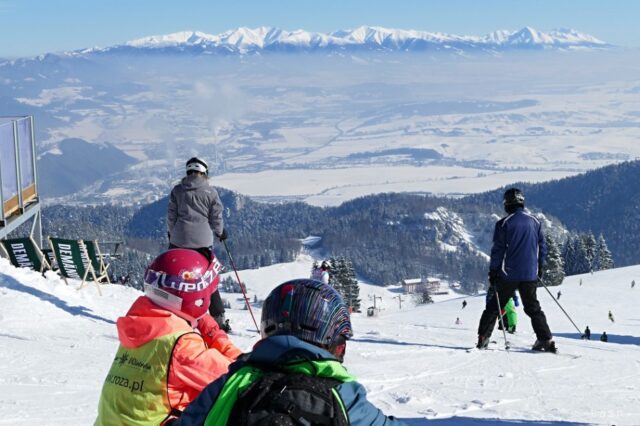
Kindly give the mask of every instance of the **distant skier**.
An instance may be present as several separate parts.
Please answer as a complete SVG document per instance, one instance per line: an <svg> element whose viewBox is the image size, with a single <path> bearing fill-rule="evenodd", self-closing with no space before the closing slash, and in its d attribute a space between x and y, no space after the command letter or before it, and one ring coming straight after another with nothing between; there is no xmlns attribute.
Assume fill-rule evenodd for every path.
<svg viewBox="0 0 640 426"><path fill-rule="evenodd" d="M615 323L615 320L613 315L611 311L609 311L608 314L608 319L613 323Z"/></svg>
<svg viewBox="0 0 640 426"><path fill-rule="evenodd" d="M556 347L544 313L536 297L537 285L543 274L543 266L547 250L542 229L541 223L524 209L525 196L519 189L511 188L504 193L503 202L507 216L499 220L495 225L489 275L490 286L498 293L488 302L480 320L478 328L478 341L476 347L483 349L487 347L499 312L515 294L515 290L519 290L525 312L530 318L537 339L531 349L538 351L556 352ZM498 298L502 306L498 307Z"/></svg>
<svg viewBox="0 0 640 426"><path fill-rule="evenodd" d="M466 300L463 300L462 305L462 309L464 309L467 305L467 304Z"/></svg>
<svg viewBox="0 0 640 426"><path fill-rule="evenodd" d="M608 342L608 334L607 336L606 331L604 331L600 337L600 341L604 342Z"/></svg>
<svg viewBox="0 0 640 426"><path fill-rule="evenodd" d="M459 317L457 317L455 323L457 325L461 325L462 323Z"/></svg>
<svg viewBox="0 0 640 426"><path fill-rule="evenodd" d="M635 280L632 280L631 284L631 288L634 288L635 286Z"/></svg>
<svg viewBox="0 0 640 426"><path fill-rule="evenodd" d="M591 332L589 327L588 325L585 329L583 337L587 340L590 340Z"/></svg>
<svg viewBox="0 0 640 426"><path fill-rule="evenodd" d="M559 300L562 294L560 290L559 292L558 290L556 299Z"/></svg>
<svg viewBox="0 0 640 426"><path fill-rule="evenodd" d="M329 284L330 275L329 274L331 269L328 261L324 260L319 267L315 267L313 270L310 278L321 282L325 284Z"/></svg>
<svg viewBox="0 0 640 426"><path fill-rule="evenodd" d="M580 279L579 284L579 286L582 286L583 282L582 284L582 279Z"/></svg>

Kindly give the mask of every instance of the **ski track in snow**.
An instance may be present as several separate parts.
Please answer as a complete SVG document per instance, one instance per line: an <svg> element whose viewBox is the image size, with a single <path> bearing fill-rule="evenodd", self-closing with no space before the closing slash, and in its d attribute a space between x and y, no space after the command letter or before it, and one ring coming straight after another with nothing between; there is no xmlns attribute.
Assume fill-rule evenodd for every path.
<svg viewBox="0 0 640 426"><path fill-rule="evenodd" d="M640 289L630 289L630 281L640 279L640 265L568 278L562 286L562 304L580 327L590 326L594 340L580 340L578 333L545 291L538 293L560 351L559 355L530 352L529 348L535 339L530 323L519 306L518 333L507 336L512 350L505 351L503 334L496 329L490 351L469 350L476 342L475 329L484 305L484 296L451 295L437 298L435 304L416 307L407 302L401 311L392 297L398 293L362 282L360 295L366 312L367 295L382 295L382 311L373 318L360 313L353 316L355 336L348 346L345 365L367 389L369 399L386 413L406 420L408 424L463 425L586 425L640 425L640 321L636 315L640 302ZM101 298L93 285L78 291L76 281L67 286L52 272L45 279L36 273L11 267L6 260L0 259L0 413L0 425L40 424L45 425L88 425L93 423L102 383L118 345L115 321L141 293L135 290L115 285L104 286ZM302 254L295 262L238 273L248 286L250 300L255 293L261 299L282 280L307 275L313 258ZM227 313L235 332L230 336L242 350L249 351L258 338L253 325L236 294L223 294L233 305ZM601 331L608 331L610 343L598 341ZM613 324L606 318L610 309L618 321ZM467 299L468 307L460 309L461 299ZM463 325L454 325L457 316Z"/></svg>

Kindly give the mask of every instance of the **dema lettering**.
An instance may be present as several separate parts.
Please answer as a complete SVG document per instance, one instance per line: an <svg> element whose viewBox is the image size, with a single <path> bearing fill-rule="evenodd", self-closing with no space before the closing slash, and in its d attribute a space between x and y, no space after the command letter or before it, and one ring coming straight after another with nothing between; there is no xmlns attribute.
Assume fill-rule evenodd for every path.
<svg viewBox="0 0 640 426"><path fill-rule="evenodd" d="M11 250L19 266L29 268L34 268L34 264L29 258L28 254L24 246L24 244L20 243L12 243L11 246Z"/></svg>

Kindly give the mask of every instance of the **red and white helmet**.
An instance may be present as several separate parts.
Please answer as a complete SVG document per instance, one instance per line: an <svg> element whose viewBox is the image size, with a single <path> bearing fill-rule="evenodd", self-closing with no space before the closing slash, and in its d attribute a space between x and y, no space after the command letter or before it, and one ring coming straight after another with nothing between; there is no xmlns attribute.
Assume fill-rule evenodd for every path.
<svg viewBox="0 0 640 426"><path fill-rule="evenodd" d="M145 295L158 305L190 320L199 318L207 313L210 303L210 297L217 289L220 280L219 273L223 268L214 255L211 262L204 256L195 250L178 248L169 250L159 255L146 269L144 279Z"/></svg>

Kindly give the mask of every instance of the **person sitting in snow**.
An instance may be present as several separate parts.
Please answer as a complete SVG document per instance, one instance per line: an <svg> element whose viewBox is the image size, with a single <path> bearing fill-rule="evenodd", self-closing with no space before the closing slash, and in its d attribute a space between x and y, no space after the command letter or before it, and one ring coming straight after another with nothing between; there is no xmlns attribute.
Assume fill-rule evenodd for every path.
<svg viewBox="0 0 640 426"><path fill-rule="evenodd" d="M135 301L125 316L117 319L117 327L120 344L102 388L95 425L160 425L179 414L211 382L227 372L229 366L241 353L207 312L211 293L216 291L220 278L218 274L221 266L215 258L211 262L200 253L187 249L172 249L158 256L148 267L144 276L145 295Z"/></svg>
<svg viewBox="0 0 640 426"><path fill-rule="evenodd" d="M350 425L396 426L404 424L396 419L386 416L367 400L364 387L342 366L347 342L352 336L352 327L347 306L334 288L313 279L296 279L284 283L275 288L264 301L260 328L262 340L255 344L253 351L231 365L228 373L205 388L201 395L189 405L173 426L242 424L269 425Z"/></svg>
<svg viewBox="0 0 640 426"><path fill-rule="evenodd" d="M608 337L606 333L606 331L604 331L601 336L600 339L600 341L604 342L608 342Z"/></svg>
<svg viewBox="0 0 640 426"><path fill-rule="evenodd" d="M331 268L329 262L324 260L319 267L314 267L312 271L311 278L321 282L325 284L329 284L329 278L330 280L329 272Z"/></svg>

